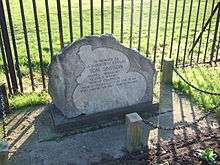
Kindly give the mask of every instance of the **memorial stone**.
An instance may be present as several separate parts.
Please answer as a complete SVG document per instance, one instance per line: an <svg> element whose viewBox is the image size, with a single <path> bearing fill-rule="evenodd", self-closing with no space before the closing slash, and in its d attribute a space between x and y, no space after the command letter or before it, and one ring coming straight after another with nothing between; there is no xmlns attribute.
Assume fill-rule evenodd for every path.
<svg viewBox="0 0 220 165"><path fill-rule="evenodd" d="M91 36L85 37L71 44L63 49L59 54L54 56L49 69L49 94L51 95L54 105L62 112L65 117L69 118L76 117L83 114L87 115L119 108L132 106L141 103L147 103L152 102L153 96L153 84L155 72L155 67L148 59L135 50L126 47L121 44L111 35L103 35L101 36Z"/></svg>

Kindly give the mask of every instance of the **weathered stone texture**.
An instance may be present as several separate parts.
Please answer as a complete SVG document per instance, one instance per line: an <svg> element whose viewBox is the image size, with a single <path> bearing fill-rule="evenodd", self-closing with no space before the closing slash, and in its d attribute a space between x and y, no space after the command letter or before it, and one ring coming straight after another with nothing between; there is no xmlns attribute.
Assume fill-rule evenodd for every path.
<svg viewBox="0 0 220 165"><path fill-rule="evenodd" d="M90 114L107 110L134 105L139 103L152 102L153 85L153 81L155 70L149 59L147 59L136 51L125 47L118 42L112 35L103 35L99 37L95 36L85 37L73 43L62 50L62 52L54 57L50 66L49 73L49 92L56 107L62 111L65 116L69 118L84 114Z"/></svg>

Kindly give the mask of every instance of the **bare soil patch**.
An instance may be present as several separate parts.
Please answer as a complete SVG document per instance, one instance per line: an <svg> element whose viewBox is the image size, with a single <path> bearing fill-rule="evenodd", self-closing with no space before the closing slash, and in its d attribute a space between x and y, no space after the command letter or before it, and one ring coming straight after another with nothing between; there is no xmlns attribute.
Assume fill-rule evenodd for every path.
<svg viewBox="0 0 220 165"><path fill-rule="evenodd" d="M131 153L125 154L122 158L115 160L104 160L98 164L125 164L125 165L129 164L138 165L147 164L152 165L156 164L171 165L188 165L190 164L205 165L209 164L198 155L198 151L207 148L212 148L218 156L216 160L216 164L220 164L220 134L219 136L220 130L218 129L205 129L204 131L199 133L194 132L193 134L190 130L185 130L185 133L175 134L174 138L167 141L152 141L152 145L147 148L143 148L142 150Z"/></svg>

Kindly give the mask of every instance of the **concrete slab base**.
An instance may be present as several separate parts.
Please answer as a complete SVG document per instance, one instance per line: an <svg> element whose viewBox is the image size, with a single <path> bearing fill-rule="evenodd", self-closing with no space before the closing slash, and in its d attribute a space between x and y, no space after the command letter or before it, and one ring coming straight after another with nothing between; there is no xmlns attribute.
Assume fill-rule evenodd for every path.
<svg viewBox="0 0 220 165"><path fill-rule="evenodd" d="M141 115L141 114L146 113L150 115L152 115L156 113L158 113L159 107L159 103L143 103L145 104L140 104L128 107L110 110L93 114L87 115L83 115L73 118L67 118L56 108L54 104L49 104L49 109L54 129L60 132L70 131L85 130L85 129L88 131L106 127L107 126L115 125L119 123L124 123L126 114L136 112Z"/></svg>

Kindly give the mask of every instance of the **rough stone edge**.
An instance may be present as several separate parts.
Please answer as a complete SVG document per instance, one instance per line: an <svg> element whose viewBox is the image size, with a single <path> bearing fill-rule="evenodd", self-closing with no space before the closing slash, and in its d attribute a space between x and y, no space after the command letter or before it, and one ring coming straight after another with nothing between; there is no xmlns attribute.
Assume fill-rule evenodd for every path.
<svg viewBox="0 0 220 165"><path fill-rule="evenodd" d="M114 109L112 110L95 113L96 114L82 115L77 117L71 118L65 118L62 114L56 107L53 103L49 104L48 107L50 115L52 122L52 126L56 131L60 132L73 131L86 130L85 132L102 128L114 125L117 125L125 122L125 115L131 113L136 112L141 115L145 113L153 114L158 113L159 107L159 103L154 103L148 102L150 103L143 103L127 107Z"/></svg>
<svg viewBox="0 0 220 165"><path fill-rule="evenodd" d="M107 34L97 35L85 36L67 45L60 50L60 52L59 52L52 57L52 61L56 59L59 56L61 56L67 52L68 52L69 49L74 45L76 45L81 42L83 43L84 42L85 44L87 40L88 42L90 38L94 38L94 37L98 39L109 39L111 38L114 43L119 45L123 48L128 50L133 51L134 54L138 55L142 55L148 62L152 67L154 71L155 74L156 72L156 70L154 65L149 58L146 58L143 53L139 52L137 49L133 48L129 48L120 43L114 36L113 34L105 33ZM49 65L49 69L50 71L50 67Z"/></svg>
<svg viewBox="0 0 220 165"><path fill-rule="evenodd" d="M53 56L52 60L53 61L58 59L62 59L68 52L70 48L75 49L79 47L84 45L88 45L90 42L91 41L97 39L98 41L98 43L103 43L103 45L105 45L105 41L110 41L112 44L112 48L113 48L115 44L116 46L115 50L122 49L124 49L127 53L129 60L131 60L131 58L134 58L138 56L141 58L139 59L144 59L148 64L152 70L149 72L153 77L153 84L152 84L154 87L154 82L156 78L155 79L156 74L156 70L154 65L150 59L145 57L142 53L137 51L137 49L132 49L127 47L122 44L111 34L105 33L107 34L97 35L85 36L71 43L63 48L62 48L60 52ZM49 66L48 75L50 80L50 73L52 65L52 61ZM145 102L142 100L144 99L143 97L141 102ZM130 55L133 54L133 57ZM49 93L50 95L50 91L49 89ZM47 82L50 83L50 81ZM152 93L153 95L153 90Z"/></svg>

